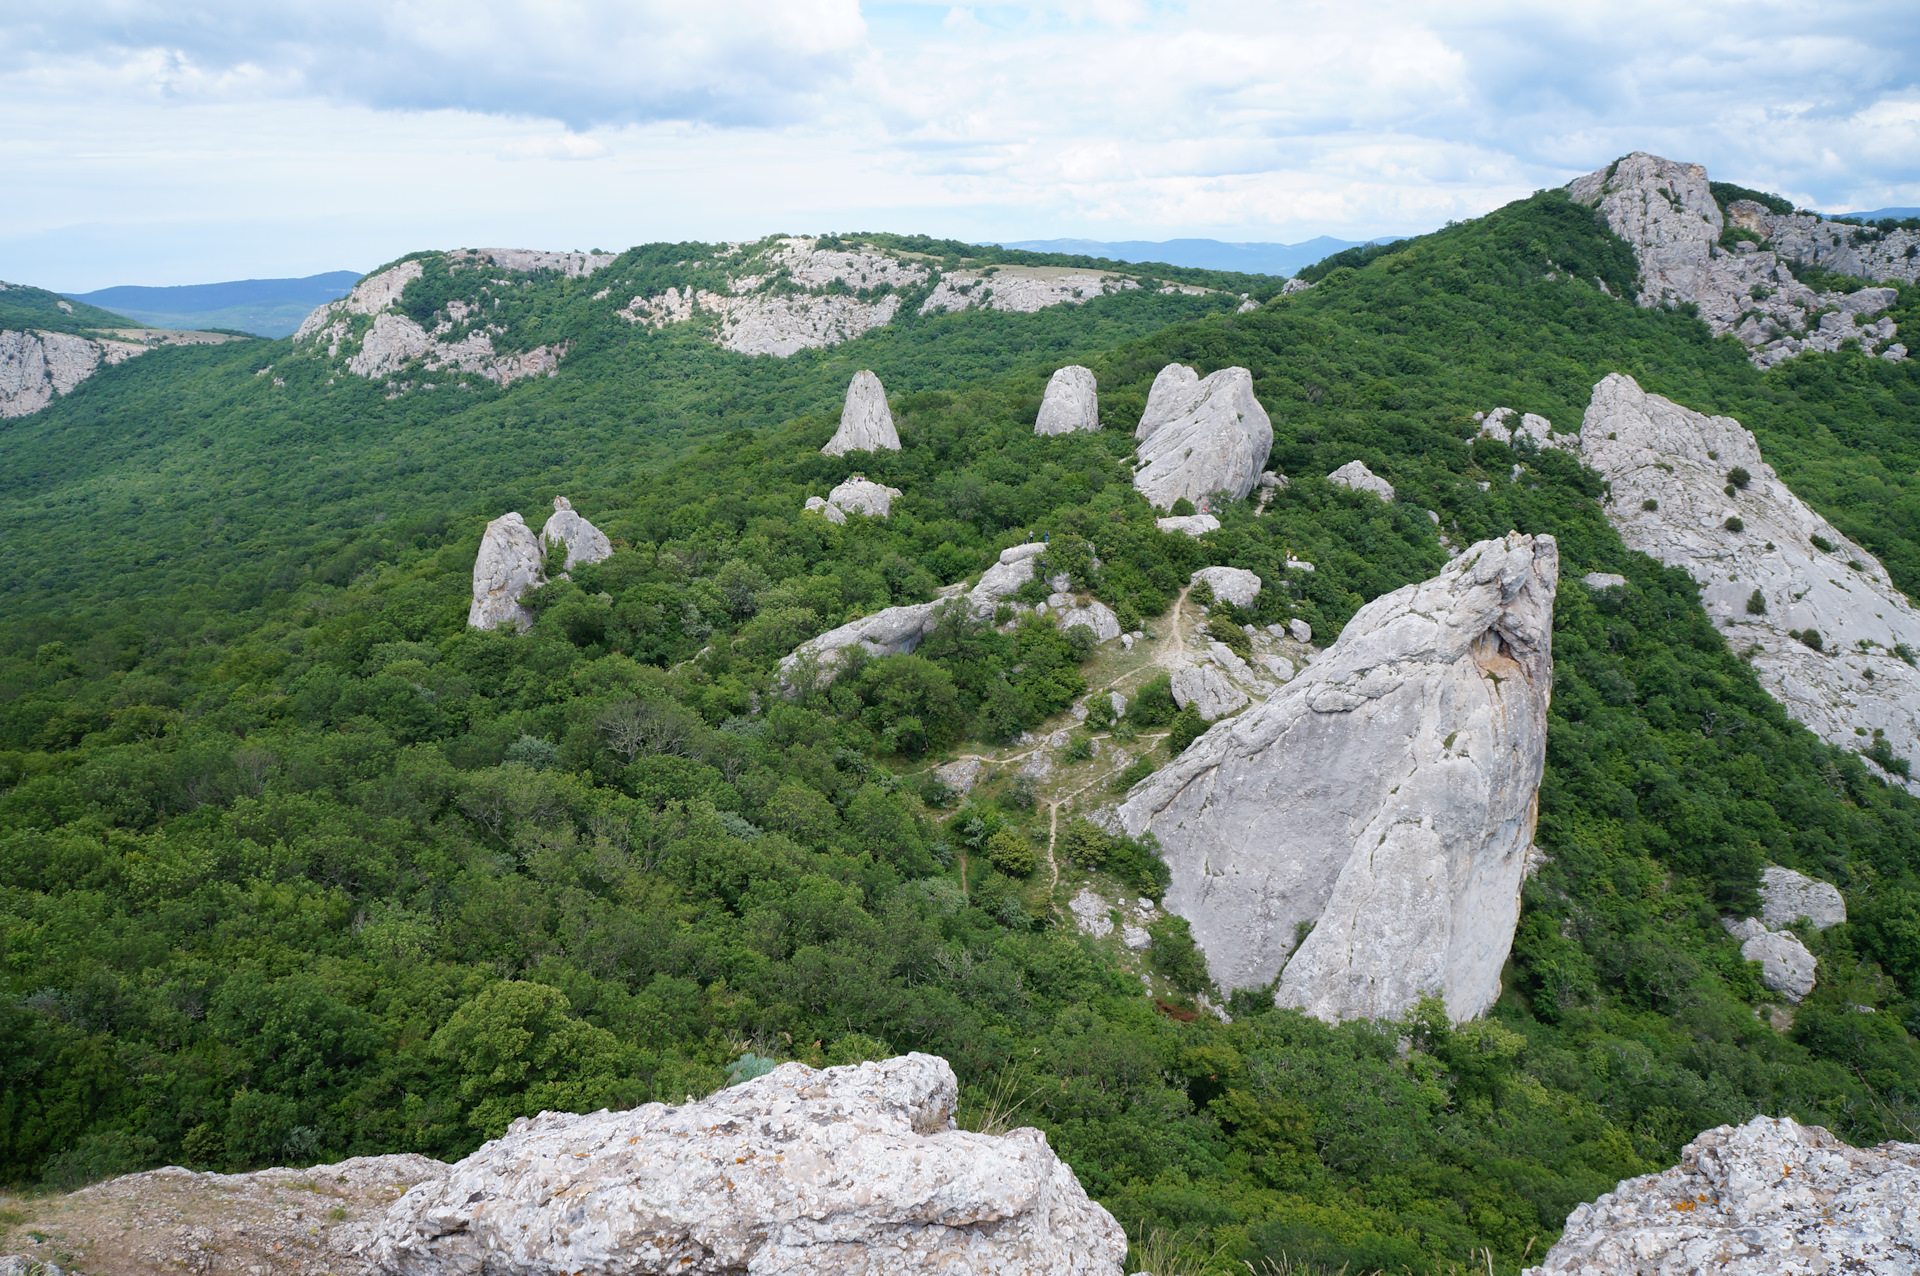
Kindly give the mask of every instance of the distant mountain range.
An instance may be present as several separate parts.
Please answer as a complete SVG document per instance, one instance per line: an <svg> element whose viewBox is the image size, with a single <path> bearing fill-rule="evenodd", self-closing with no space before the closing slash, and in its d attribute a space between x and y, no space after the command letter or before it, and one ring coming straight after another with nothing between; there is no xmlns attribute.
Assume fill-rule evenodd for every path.
<svg viewBox="0 0 1920 1276"><path fill-rule="evenodd" d="M1233 243L1211 239L1179 239L1164 241L1098 241L1079 239L1004 241L1002 247L1040 252L1081 255L1132 263L1152 262L1180 266L1288 276L1335 253L1367 243L1389 242L1402 237L1388 236L1368 241L1351 241L1321 236L1295 244L1264 242Z"/></svg>
<svg viewBox="0 0 1920 1276"><path fill-rule="evenodd" d="M1891 207L1874 210L1834 214L1830 216L1838 217L1855 218L1865 221L1873 221L1888 219L1920 218L1920 207Z"/></svg>
<svg viewBox="0 0 1920 1276"><path fill-rule="evenodd" d="M209 284L162 287L116 286L85 293L66 293L61 295L119 313L149 326L184 329L227 328L272 338L290 335L306 315L319 305L346 295L361 276L361 271L341 270L295 279L252 279Z"/></svg>

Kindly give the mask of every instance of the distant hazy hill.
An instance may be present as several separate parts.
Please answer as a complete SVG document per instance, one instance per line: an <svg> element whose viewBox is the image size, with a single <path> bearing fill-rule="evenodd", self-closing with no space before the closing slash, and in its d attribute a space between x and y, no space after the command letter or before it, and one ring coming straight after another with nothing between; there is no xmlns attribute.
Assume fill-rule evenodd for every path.
<svg viewBox="0 0 1920 1276"><path fill-rule="evenodd" d="M139 325L127 316L81 302L63 300L60 295L32 286L0 281L0 330L32 330L77 333L93 330L131 327Z"/></svg>
<svg viewBox="0 0 1920 1276"><path fill-rule="evenodd" d="M275 338L290 335L313 308L347 294L362 273L343 269L298 279L257 279L168 287L118 286L83 294L67 293L67 297L114 310L151 326L182 329L229 328Z"/></svg>
<svg viewBox="0 0 1920 1276"><path fill-rule="evenodd" d="M1903 219L1920 217L1920 207L1889 207L1880 209L1836 214L1832 216L1841 217L1856 218L1866 221L1876 221L1884 219Z"/></svg>
<svg viewBox="0 0 1920 1276"><path fill-rule="evenodd" d="M1041 252L1071 254L1131 263L1152 262L1181 266L1288 276L1335 253L1366 243L1390 242L1397 236L1368 241L1347 241L1324 235L1298 243L1233 243L1209 239L1180 239L1165 241L1126 241L1108 242L1077 239L1006 241L1004 247Z"/></svg>

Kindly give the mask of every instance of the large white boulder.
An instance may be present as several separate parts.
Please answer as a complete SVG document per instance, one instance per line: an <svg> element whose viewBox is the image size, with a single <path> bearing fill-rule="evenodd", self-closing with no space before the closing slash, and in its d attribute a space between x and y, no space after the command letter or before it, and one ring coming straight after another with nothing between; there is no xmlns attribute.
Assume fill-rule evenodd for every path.
<svg viewBox="0 0 1920 1276"><path fill-rule="evenodd" d="M1209 586L1215 598L1242 608L1252 608L1262 588L1262 581L1258 574L1249 570L1222 566L1215 566L1198 570L1190 574L1190 586L1204 582Z"/></svg>
<svg viewBox="0 0 1920 1276"><path fill-rule="evenodd" d="M1911 1276L1915 1269L1913 1238L1920 1233L1920 1144L1889 1142L1871 1149L1849 1147L1823 1128L1760 1116L1741 1126L1723 1126L1705 1132L1682 1150L1680 1165L1663 1172L1624 1181L1613 1191L1571 1211L1561 1238L1526 1276L1769 1276L1791 1273L1854 1273L1858 1276Z"/></svg>
<svg viewBox="0 0 1920 1276"><path fill-rule="evenodd" d="M1753 434L1731 418L1706 416L1644 391L1630 377L1614 373L1597 384L1581 430L1581 456L1610 486L1602 509L1629 548L1686 571L1699 583L1702 605L1735 651L1747 653L1762 685L1795 717L1832 746L1855 749L1882 738L1894 756L1920 761L1920 672L1897 653L1920 654L1920 611L1916 611L1872 554L1840 533L1790 491L1763 458ZM1727 494L1734 470L1746 470L1746 487ZM1821 636L1819 651L1792 635L1810 630Z"/></svg>
<svg viewBox="0 0 1920 1276"><path fill-rule="evenodd" d="M1248 704L1251 698L1232 682L1218 666L1203 664L1179 666L1171 675L1171 695L1182 710L1192 704L1202 720L1211 722L1234 712Z"/></svg>
<svg viewBox="0 0 1920 1276"><path fill-rule="evenodd" d="M1036 420L1035 433L1041 435L1056 435L1082 431L1097 431L1099 426L1096 378L1090 369L1075 364L1059 368L1051 377Z"/></svg>
<svg viewBox="0 0 1920 1276"><path fill-rule="evenodd" d="M518 512L511 512L488 523L476 559L468 624L474 628L491 629L507 623L523 630L531 626L535 617L520 601L526 591L546 583L543 570L544 555L541 544Z"/></svg>
<svg viewBox="0 0 1920 1276"><path fill-rule="evenodd" d="M1327 476L1330 482L1357 491L1369 492L1384 502L1391 503L1395 498L1395 489L1387 480L1373 473L1362 461L1354 460L1338 468Z"/></svg>
<svg viewBox="0 0 1920 1276"><path fill-rule="evenodd" d="M977 1272L1024 1276L1121 1276L1128 1243L1108 1211L1092 1201L1040 1131L1025 1127L997 1137L956 1129L957 1081L944 1058L911 1053L881 1062L816 1070L794 1062L698 1102L577 1116L553 1112L520 1121L436 1181L417 1185L390 1208L368 1250L375 1263L394 1276L471 1276L498 1273L629 1273L636 1276L886 1276Z"/></svg>
<svg viewBox="0 0 1920 1276"><path fill-rule="evenodd" d="M1120 637L1121 629L1117 616L1110 607L1096 599L1088 601L1084 606L1069 607L1059 612L1056 621L1057 627L1063 631L1075 626L1083 626L1093 634L1096 642L1103 642Z"/></svg>
<svg viewBox="0 0 1920 1276"><path fill-rule="evenodd" d="M821 450L826 455L839 456L851 451L899 450L901 446L881 382L871 370L861 370L855 374L849 385L841 419L835 434Z"/></svg>
<svg viewBox="0 0 1920 1276"><path fill-rule="evenodd" d="M889 516L892 500L902 495L901 490L873 482L862 475L857 474L830 490L827 502L846 513L857 512L872 518L885 518Z"/></svg>
<svg viewBox="0 0 1920 1276"><path fill-rule="evenodd" d="M1805 917L1816 930L1824 930L1848 920L1845 902L1838 889L1830 883L1810 878L1794 870L1779 866L1769 866L1763 873L1760 891L1763 919L1768 926L1776 929L1789 926Z"/></svg>
<svg viewBox="0 0 1920 1276"><path fill-rule="evenodd" d="M564 570L571 571L575 566L597 562L609 557L613 551L609 539L588 520L574 511L567 497L555 496L554 511L543 527L540 539L544 550L558 543L567 546Z"/></svg>
<svg viewBox="0 0 1920 1276"><path fill-rule="evenodd" d="M1168 364L1158 373L1150 389L1148 400L1135 432L1136 439L1143 442L1162 425L1185 414L1195 399L1200 376L1193 367L1177 364Z"/></svg>
<svg viewBox="0 0 1920 1276"><path fill-rule="evenodd" d="M1554 539L1513 534L1473 546L1430 580L1403 587L1362 607L1331 647L1263 704L1210 730L1136 791L1117 811L1128 834L1156 833L1173 878L1165 905L1187 919L1220 989L1263 987L1282 975L1276 1001L1329 1020L1402 1015L1426 992L1439 992L1456 1022L1480 1014L1496 999L1516 920L1526 851L1533 837L1552 679L1551 614L1559 572Z"/></svg>
<svg viewBox="0 0 1920 1276"><path fill-rule="evenodd" d="M1035 575L1035 559L1047 550L1046 542L1030 542L1011 547L1001 552L996 563L987 570L967 596L975 610L990 615L999 601L1014 594Z"/></svg>
<svg viewBox="0 0 1920 1276"><path fill-rule="evenodd" d="M1156 415L1152 399L1140 430L1146 431L1138 448L1139 466L1133 484L1154 506L1167 510L1184 497L1203 512L1219 499L1234 501L1245 499L1265 464L1274 439L1270 420L1254 394L1251 375L1246 368L1224 368L1189 385L1182 381L1168 385L1164 410L1180 407L1179 414L1146 428Z"/></svg>
<svg viewBox="0 0 1920 1276"><path fill-rule="evenodd" d="M1742 960L1760 963L1762 968L1761 983L1792 1003L1799 1003L1811 992L1816 983L1817 961L1795 934L1772 930L1758 919L1747 918L1728 927L1734 938L1740 941Z"/></svg>
<svg viewBox="0 0 1920 1276"><path fill-rule="evenodd" d="M1172 516L1157 518L1156 523L1160 530L1171 533L1177 533L1196 538L1219 529L1221 524L1218 518L1211 514L1197 514L1186 516Z"/></svg>
<svg viewBox="0 0 1920 1276"><path fill-rule="evenodd" d="M842 508L819 496L813 496L806 499L803 507L808 511L818 513L829 521L837 525L844 525L846 521L846 513Z"/></svg>
<svg viewBox="0 0 1920 1276"><path fill-rule="evenodd" d="M870 659L912 652L924 636L938 624L939 614L947 599L925 603L891 607L843 625L804 642L780 661L780 680L791 691L808 677L830 683L838 674L849 651L858 646Z"/></svg>

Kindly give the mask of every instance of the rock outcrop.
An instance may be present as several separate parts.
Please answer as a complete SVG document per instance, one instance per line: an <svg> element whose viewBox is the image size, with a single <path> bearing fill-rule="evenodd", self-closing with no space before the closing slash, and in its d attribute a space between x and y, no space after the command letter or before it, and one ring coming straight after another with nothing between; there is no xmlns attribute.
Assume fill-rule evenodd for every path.
<svg viewBox="0 0 1920 1276"><path fill-rule="evenodd" d="M893 499L902 495L902 490L870 481L863 475L856 474L832 489L827 498L828 503L846 513L858 513L873 518L889 518Z"/></svg>
<svg viewBox="0 0 1920 1276"><path fill-rule="evenodd" d="M1192 705L1202 720L1212 722L1237 711L1249 703L1251 697L1228 679L1222 669L1211 664L1181 666L1171 674L1171 695L1182 710Z"/></svg>
<svg viewBox="0 0 1920 1276"><path fill-rule="evenodd" d="M1187 516L1172 516L1157 518L1156 523L1159 529L1166 532L1182 534L1191 537L1198 537L1219 529L1221 525L1219 519L1211 514L1196 514Z"/></svg>
<svg viewBox="0 0 1920 1276"><path fill-rule="evenodd" d="M1644 306L1692 304L1716 336L1732 332L1753 351L1749 358L1759 367L1769 367L1804 351L1835 351L1848 339L1896 361L1906 355L1890 320L1862 323L1885 310L1895 297L1892 289L1867 289L1853 294L1817 292L1796 280L1785 262L1798 258L1788 245L1825 236L1832 249L1863 234L1856 227L1808 218L1790 218L1779 225L1784 238L1762 246L1721 244L1727 221L1712 193L1705 168L1635 152L1568 185L1569 197L1603 212L1611 228L1634 247L1640 267L1639 303ZM1748 205L1741 214L1756 232L1774 233L1775 221L1757 205ZM1920 263L1906 258L1902 247L1896 273L1865 276L1912 280ZM1849 257L1850 263L1868 270L1866 262Z"/></svg>
<svg viewBox="0 0 1920 1276"><path fill-rule="evenodd" d="M642 1276L892 1276L897 1273L993 1272L1014 1276L1121 1276L1127 1238L1109 1213L1091 1200L1037 1129L993 1136L956 1129L957 1082L945 1059L914 1053L880 1062L815 1070L796 1062L683 1107L651 1103L629 1111L524 1118L436 1181L417 1186L390 1209L368 1252L393 1276L463 1276L483 1272L619 1272Z"/></svg>
<svg viewBox="0 0 1920 1276"><path fill-rule="evenodd" d="M113 329L85 335L36 330L0 330L0 420L21 417L41 410L58 397L68 394L103 366L113 366L162 345L215 344L244 339L227 334L151 329Z"/></svg>
<svg viewBox="0 0 1920 1276"><path fill-rule="evenodd" d="M1182 376L1168 377L1169 372L1192 373L1176 364L1160 374L1138 432L1140 465L1133 483L1152 505L1168 510L1183 497L1203 511L1219 500L1244 500L1262 470L1272 446L1272 426L1254 394L1251 375L1245 368L1225 368L1189 384Z"/></svg>
<svg viewBox="0 0 1920 1276"><path fill-rule="evenodd" d="M1195 369L1186 365L1168 364L1158 373L1150 388L1148 400L1135 431L1135 439L1144 442L1161 426L1182 416L1189 410L1196 397L1196 388L1201 378Z"/></svg>
<svg viewBox="0 0 1920 1276"><path fill-rule="evenodd" d="M1597 384L1581 430L1581 458L1611 485L1604 511L1628 547L1685 570L1700 584L1702 604L1735 651L1747 652L1763 686L1796 718L1833 746L1853 749L1884 746L1896 758L1920 756L1920 672L1901 657L1920 652L1920 612L1913 608L1872 554L1844 536L1794 495L1765 462L1753 435L1732 418L1705 416L1643 391L1631 378L1615 373Z"/></svg>
<svg viewBox="0 0 1920 1276"><path fill-rule="evenodd" d="M1011 596L1035 576L1034 560L1047 549L1045 542L1030 542L1011 547L1001 552L995 564L987 570L967 596L976 609L990 615L994 605L1001 599Z"/></svg>
<svg viewBox="0 0 1920 1276"><path fill-rule="evenodd" d="M1076 364L1059 368L1050 379L1036 420L1035 433L1039 435L1055 435L1100 430L1096 378L1090 369Z"/></svg>
<svg viewBox="0 0 1920 1276"><path fill-rule="evenodd" d="M1798 937L1790 932L1773 930L1758 919L1750 917L1736 923L1727 923L1728 932L1741 943L1741 959L1761 963L1763 985L1795 1004L1803 1000L1815 987L1817 961Z"/></svg>
<svg viewBox="0 0 1920 1276"><path fill-rule="evenodd" d="M1920 1145L1891 1142L1869 1149L1850 1148L1823 1128L1761 1116L1741 1126L1723 1126L1705 1132L1684 1148L1679 1165L1661 1173L1623 1181L1615 1190L1571 1212L1561 1238L1526 1276L1682 1276L1710 1272L1720 1276L1780 1276L1784 1273L1857 1273L1861 1276L1908 1276L1916 1269L1915 1236L1920 1234Z"/></svg>
<svg viewBox="0 0 1920 1276"><path fill-rule="evenodd" d="M1335 643L1263 704L1199 737L1175 762L1138 785L1117 813L1128 834L1156 833L1173 877L1165 904L1187 920L1221 990L1264 986L1281 975L1277 1001L1329 1020L1400 1015L1425 992L1441 994L1455 1021L1481 1014L1499 994L1499 972L1511 945L1525 857L1533 836L1552 678L1551 613L1559 572L1554 539L1516 534L1472 546L1436 577L1377 598L1357 612Z"/></svg>
<svg viewBox="0 0 1920 1276"><path fill-rule="evenodd" d="M1121 636L1121 628L1116 614L1110 607L1094 598L1082 604L1065 606L1059 611L1056 621L1057 627L1063 631L1078 626L1087 628L1093 635L1096 642L1104 642Z"/></svg>
<svg viewBox="0 0 1920 1276"><path fill-rule="evenodd" d="M610 556L613 550L610 540L588 520L574 511L567 497L555 496L554 512L544 524L540 538L543 551L557 544L565 544L566 554L563 571L571 571L575 566L598 562Z"/></svg>
<svg viewBox="0 0 1920 1276"><path fill-rule="evenodd" d="M1262 581L1257 573L1244 569L1220 566L1199 569L1190 575L1190 585L1207 584L1215 598L1242 608L1252 608L1262 588Z"/></svg>
<svg viewBox="0 0 1920 1276"><path fill-rule="evenodd" d="M1329 482L1354 490L1371 493L1384 502L1391 503L1395 498L1395 489L1387 480L1375 474L1362 461L1354 460L1338 468L1327 476Z"/></svg>
<svg viewBox="0 0 1920 1276"><path fill-rule="evenodd" d="M1115 273L1069 268L1001 265L992 269L990 273L965 271L944 275L920 307L921 315L970 309L988 309L1016 313L1031 313L1060 304L1081 304L1109 295L1139 289L1139 281Z"/></svg>
<svg viewBox="0 0 1920 1276"><path fill-rule="evenodd" d="M806 510L819 513L825 518L836 525L844 525L846 521L846 513L838 506L831 503L825 498L814 496L806 499L804 506Z"/></svg>
<svg viewBox="0 0 1920 1276"><path fill-rule="evenodd" d="M914 651L923 637L938 624L940 609L950 604L948 600L889 607L809 639L780 661L781 682L790 689L797 687L800 681L809 678L818 683L832 682L845 662L846 654L858 646L870 660Z"/></svg>
<svg viewBox="0 0 1920 1276"><path fill-rule="evenodd" d="M1805 919L1817 930L1824 930L1848 920L1845 902L1838 889L1830 883L1810 878L1794 870L1775 865L1763 870L1761 892L1762 918L1768 927L1783 928Z"/></svg>
<svg viewBox="0 0 1920 1276"><path fill-rule="evenodd" d="M1560 434L1555 432L1549 419L1534 413L1519 414L1507 407L1496 407L1485 413L1475 413L1474 418L1481 425L1476 437L1488 437L1511 446L1525 439L1538 448L1556 447L1565 450L1578 450L1578 434Z"/></svg>
<svg viewBox="0 0 1920 1276"><path fill-rule="evenodd" d="M523 630L531 626L535 617L520 601L526 590L545 584L543 547L518 512L511 512L488 523L476 559L468 624L474 628L493 629L507 623Z"/></svg>
<svg viewBox="0 0 1920 1276"><path fill-rule="evenodd" d="M881 382L871 370L861 370L855 374L849 385L839 425L834 435L821 450L825 455L840 456L851 451L900 450L900 443Z"/></svg>

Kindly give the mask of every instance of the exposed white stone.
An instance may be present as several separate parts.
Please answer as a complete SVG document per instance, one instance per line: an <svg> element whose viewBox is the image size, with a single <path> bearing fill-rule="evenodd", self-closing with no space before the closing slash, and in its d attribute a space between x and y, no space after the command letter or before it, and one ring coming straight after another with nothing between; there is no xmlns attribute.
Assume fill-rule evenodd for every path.
<svg viewBox="0 0 1920 1276"><path fill-rule="evenodd" d="M573 510L568 497L555 496L554 511L543 527L540 538L543 550L557 543L564 543L566 547L564 570L571 571L575 566L597 562L609 557L613 551L611 542L597 527Z"/></svg>
<svg viewBox="0 0 1920 1276"><path fill-rule="evenodd" d="M1172 516L1157 518L1156 523L1160 530L1171 533L1180 533L1194 538L1219 529L1221 525L1219 519L1213 515L1203 513L1186 516Z"/></svg>
<svg viewBox="0 0 1920 1276"><path fill-rule="evenodd" d="M920 308L921 314L972 309L989 309L1014 313L1031 313L1060 304L1083 304L1097 298L1140 288L1137 281L1117 274L1073 268L1002 265L987 272L962 271L944 275Z"/></svg>
<svg viewBox="0 0 1920 1276"><path fill-rule="evenodd" d="M1391 503L1395 498L1395 490L1389 482L1373 473L1362 461L1354 460L1340 467L1327 476L1330 482L1353 490L1370 492L1384 502Z"/></svg>
<svg viewBox="0 0 1920 1276"><path fill-rule="evenodd" d="M0 420L22 417L45 408L56 396L66 396L103 366L114 366L160 345L217 344L243 339L224 334L152 329L114 329L92 337L36 330L0 330Z"/></svg>
<svg viewBox="0 0 1920 1276"><path fill-rule="evenodd" d="M815 496L807 498L804 509L820 514L829 521L837 525L844 525L846 521L846 514L839 506L832 504L825 498Z"/></svg>
<svg viewBox="0 0 1920 1276"><path fill-rule="evenodd" d="M1289 278L1283 286L1281 292L1283 296L1305 291L1314 287L1314 283L1297 278Z"/></svg>
<svg viewBox="0 0 1920 1276"><path fill-rule="evenodd" d="M837 675L848 651L858 645L870 659L912 652L924 636L938 624L941 609L951 604L946 600L891 607L843 625L804 642L780 662L780 682L790 689L797 687L797 680L811 677L828 683Z"/></svg>
<svg viewBox="0 0 1920 1276"><path fill-rule="evenodd" d="M1262 582L1257 573L1243 569L1220 566L1199 569L1190 575L1190 585L1197 585L1203 581L1207 583L1216 599L1244 608L1251 608L1262 589Z"/></svg>
<svg viewBox="0 0 1920 1276"><path fill-rule="evenodd" d="M1625 586L1627 582L1623 575L1612 573L1593 572L1585 574L1582 578L1584 584L1591 590L1599 591L1604 589Z"/></svg>
<svg viewBox="0 0 1920 1276"><path fill-rule="evenodd" d="M1089 887L1084 887L1071 899L1069 907L1079 929L1095 938L1103 938L1114 932L1114 925L1110 916L1111 904Z"/></svg>
<svg viewBox="0 0 1920 1276"><path fill-rule="evenodd" d="M1168 364L1158 373L1150 389L1147 403L1135 432L1136 440L1145 441L1161 426L1185 414L1197 397L1197 387L1201 378L1195 369L1186 365Z"/></svg>
<svg viewBox="0 0 1920 1276"><path fill-rule="evenodd" d="M1096 378L1090 369L1076 364L1059 368L1051 377L1036 420L1035 433L1041 435L1055 435L1100 429L1098 410Z"/></svg>
<svg viewBox="0 0 1920 1276"><path fill-rule="evenodd" d="M976 758L964 758L934 768L934 774L945 784L956 793L963 796L970 792L977 782L984 764Z"/></svg>
<svg viewBox="0 0 1920 1276"><path fill-rule="evenodd" d="M1227 678L1222 670L1209 664L1183 666L1174 670L1171 676L1171 693L1178 706L1183 709L1192 703L1203 720L1212 722L1249 704L1250 697Z"/></svg>
<svg viewBox="0 0 1920 1276"><path fill-rule="evenodd" d="M902 495L901 490L873 482L857 474L832 489L827 499L829 503L848 513L857 512L872 518L884 518L889 517L892 499Z"/></svg>
<svg viewBox="0 0 1920 1276"><path fill-rule="evenodd" d="M1220 499L1235 501L1246 498L1272 447L1272 428L1268 416L1254 394L1251 375L1245 368L1224 368L1191 384L1170 382L1164 394L1166 408L1181 407L1179 414L1153 425L1138 447L1139 466L1133 485L1154 505L1167 510L1184 497L1203 512ZM1142 429L1154 418L1155 404L1151 399Z"/></svg>
<svg viewBox="0 0 1920 1276"><path fill-rule="evenodd" d="M1702 604L1737 652L1759 647L1750 660L1762 684L1790 713L1831 745L1856 750L1879 736L1896 757L1920 759L1920 672L1895 654L1900 647L1920 654L1920 617L1872 554L1840 533L1791 492L1764 461L1753 435L1732 418L1705 416L1643 391L1631 378L1614 373L1596 385L1582 431L1582 459L1611 485L1604 511L1628 547L1685 570L1700 584ZM1750 474L1747 487L1728 497L1729 473L1737 467ZM1810 629L1820 633L1823 650L1817 651L1789 634ZM1747 610L1756 589L1766 609L1758 615ZM1743 530L1728 530L1728 518L1738 517ZM1833 547L1829 552L1813 543L1816 535Z"/></svg>
<svg viewBox="0 0 1920 1276"><path fill-rule="evenodd" d="M826 455L839 456L851 451L899 450L900 443L881 383L876 375L868 369L855 373L849 385L841 419L835 434L821 450Z"/></svg>
<svg viewBox="0 0 1920 1276"><path fill-rule="evenodd" d="M1289 620L1287 627L1291 636L1294 640L1303 644L1311 644L1314 632L1308 622L1298 618Z"/></svg>
<svg viewBox="0 0 1920 1276"><path fill-rule="evenodd" d="M468 624L473 627L487 630L509 623L523 630L532 625L534 616L520 601L526 590L545 584L542 545L517 512L511 512L488 523L476 559Z"/></svg>
<svg viewBox="0 0 1920 1276"><path fill-rule="evenodd" d="M1211 659L1229 674L1240 680L1247 680L1256 676L1247 662L1225 644L1215 640L1207 643L1207 650Z"/></svg>
<svg viewBox="0 0 1920 1276"><path fill-rule="evenodd" d="M1758 919L1749 917L1741 921L1724 923L1732 936L1741 942L1741 955L1744 960L1761 963L1761 983L1796 1005L1812 991L1816 981L1816 960L1795 935L1790 932L1773 930Z"/></svg>
<svg viewBox="0 0 1920 1276"><path fill-rule="evenodd" d="M1011 547L1001 552L995 565L988 569L967 596L976 610L990 614L999 600L1011 596L1035 576L1034 559L1046 551L1047 545L1043 542L1033 542Z"/></svg>
<svg viewBox="0 0 1920 1276"><path fill-rule="evenodd" d="M570 252L508 248L485 248L474 250L458 250L448 254L452 268L458 270L466 262L485 263L516 272L554 271L571 278L585 277L612 264L617 258L618 254Z"/></svg>
<svg viewBox="0 0 1920 1276"><path fill-rule="evenodd" d="M1330 1020L1401 1015L1425 992L1439 993L1456 1022L1482 1013L1496 998L1517 915L1525 852L1532 840L1552 678L1551 615L1559 568L1554 540L1516 534L1476 544L1434 578L1379 597L1358 611L1334 645L1255 710L1211 729L1130 797L1117 812L1130 835L1155 832L1173 876L1165 906L1188 919L1214 979L1223 990L1267 985L1284 966L1277 1001ZM1314 928L1295 951L1298 929Z"/></svg>
<svg viewBox="0 0 1920 1276"><path fill-rule="evenodd" d="M1497 407L1483 415L1475 414L1481 421L1480 436L1489 437L1510 445L1529 438L1539 449L1552 447L1568 450L1578 450L1578 434L1555 434L1549 419L1533 413L1517 414L1511 408Z"/></svg>
<svg viewBox="0 0 1920 1276"><path fill-rule="evenodd" d="M1116 719L1124 715L1128 705L1127 697L1116 691L1108 693L1108 701L1113 714Z"/></svg>
<svg viewBox="0 0 1920 1276"><path fill-rule="evenodd" d="M1623 1181L1615 1190L1571 1211L1561 1238L1529 1276L1783 1276L1788 1273L1856 1273L1860 1276L1909 1276L1915 1269L1913 1239L1920 1234L1920 1145L1892 1141L1870 1149L1851 1148L1822 1128L1762 1116L1742 1126L1723 1126L1703 1133L1682 1151L1680 1165L1661 1173Z"/></svg>
<svg viewBox="0 0 1920 1276"><path fill-rule="evenodd" d="M1062 631L1074 626L1084 626L1092 632L1097 642L1103 642L1120 637L1121 628L1116 615L1107 605L1096 599L1077 607L1070 607L1060 611L1056 623Z"/></svg>
<svg viewBox="0 0 1920 1276"><path fill-rule="evenodd" d="M1824 930L1847 921L1846 905L1838 889L1830 883L1810 878L1791 869L1775 865L1764 869L1760 891L1763 919L1768 927L1777 929L1789 926L1804 918L1817 930Z"/></svg>
<svg viewBox="0 0 1920 1276"><path fill-rule="evenodd" d="M1109 1213L1090 1199L1038 1130L1023 1128L999 1137L956 1129L957 1082L945 1059L912 1053L880 1062L817 1070L795 1062L682 1107L651 1103L628 1111L523 1118L435 1182L419 1185L390 1208L368 1251L393 1276L469 1276L483 1272L590 1272L701 1276L886 1276L906 1272L1059 1273L1063 1276L1120 1276L1127 1238Z"/></svg>

